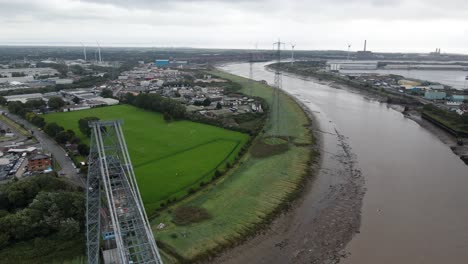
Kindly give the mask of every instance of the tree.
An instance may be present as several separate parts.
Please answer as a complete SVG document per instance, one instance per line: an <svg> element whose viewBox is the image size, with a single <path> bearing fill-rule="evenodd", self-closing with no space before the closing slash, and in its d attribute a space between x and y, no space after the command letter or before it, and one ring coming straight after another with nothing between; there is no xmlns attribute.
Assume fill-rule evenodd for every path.
<svg viewBox="0 0 468 264"><path fill-rule="evenodd" d="M60 224L59 231L60 237L64 240L70 239L74 236L79 233L80 225L79 227L79 222L72 218L68 218L63 221L62 220Z"/></svg>
<svg viewBox="0 0 468 264"><path fill-rule="evenodd" d="M216 106L216 109L219 109L217 110L222 109L222 106L220 102L218 102Z"/></svg>
<svg viewBox="0 0 468 264"><path fill-rule="evenodd" d="M0 233L0 249L1 249L9 245L10 236L9 233L5 232L1 232L3 233Z"/></svg>
<svg viewBox="0 0 468 264"><path fill-rule="evenodd" d="M85 144L82 143L78 145L77 148L78 151L81 156L88 156L89 154L89 147Z"/></svg>
<svg viewBox="0 0 468 264"><path fill-rule="evenodd" d="M44 127L46 123L44 118L39 116L36 114L32 112L29 112L25 114L25 119L31 123L39 127Z"/></svg>
<svg viewBox="0 0 468 264"><path fill-rule="evenodd" d="M45 119L42 117L36 115L36 117L35 115L31 121L33 124L41 128L45 126L46 124Z"/></svg>
<svg viewBox="0 0 468 264"><path fill-rule="evenodd" d="M65 104L64 100L60 97L51 97L48 102L48 106L52 109L57 110L64 106Z"/></svg>
<svg viewBox="0 0 468 264"><path fill-rule="evenodd" d="M0 96L0 105L6 105L7 104L7 100L2 96Z"/></svg>
<svg viewBox="0 0 468 264"><path fill-rule="evenodd" d="M468 125L468 115L464 114L466 115L462 115L461 118L463 123Z"/></svg>
<svg viewBox="0 0 468 264"><path fill-rule="evenodd" d="M29 100L24 104L25 108L35 109L39 109L45 106L46 106L46 102L44 100L40 99L32 99L34 100Z"/></svg>
<svg viewBox="0 0 468 264"><path fill-rule="evenodd" d="M75 97L71 100L76 104L79 104L81 100L79 99L81 98Z"/></svg>
<svg viewBox="0 0 468 264"><path fill-rule="evenodd" d="M123 101L129 104L135 105L134 104L136 96L131 93L126 93L123 97L123 99L122 97Z"/></svg>
<svg viewBox="0 0 468 264"><path fill-rule="evenodd" d="M81 142L79 141L81 141L79 137L75 136L74 136L70 139L70 143L73 144L77 144Z"/></svg>
<svg viewBox="0 0 468 264"><path fill-rule="evenodd" d="M170 121L172 119L171 115L167 112L164 112L163 115L164 120L166 121Z"/></svg>
<svg viewBox="0 0 468 264"><path fill-rule="evenodd" d="M113 97L113 93L111 89L105 88L102 90L100 95L105 98L109 98Z"/></svg>
<svg viewBox="0 0 468 264"><path fill-rule="evenodd" d="M65 129L57 124L58 123L52 122L54 123L48 123L48 124L44 126L44 132L49 135L49 136L54 137L59 133Z"/></svg>
<svg viewBox="0 0 468 264"><path fill-rule="evenodd" d="M20 111L24 109L24 106L22 102L18 101L15 101L8 103L8 108L9 112L10 112L14 114L18 114Z"/></svg>
<svg viewBox="0 0 468 264"><path fill-rule="evenodd" d="M79 128L81 132L85 135L89 137L91 133L91 129L89 126L89 122L92 121L97 121L100 119L96 117L84 117L86 118L79 119L78 124L79 122Z"/></svg>
<svg viewBox="0 0 468 264"><path fill-rule="evenodd" d="M73 134L69 133L70 129L69 131L62 131L56 134L55 139L59 144L64 144L69 141L72 140L70 139L74 136L74 132Z"/></svg>
<svg viewBox="0 0 468 264"><path fill-rule="evenodd" d="M209 98L205 98L207 99L204 99L202 104L204 105L202 106L209 106L211 104L211 100Z"/></svg>

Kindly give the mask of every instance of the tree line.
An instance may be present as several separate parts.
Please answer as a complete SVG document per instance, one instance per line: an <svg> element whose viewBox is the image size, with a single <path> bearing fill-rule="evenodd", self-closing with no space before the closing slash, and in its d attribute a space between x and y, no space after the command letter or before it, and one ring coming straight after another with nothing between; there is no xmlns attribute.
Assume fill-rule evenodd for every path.
<svg viewBox="0 0 468 264"><path fill-rule="evenodd" d="M83 230L85 213L84 198L83 194L78 190L63 180L50 175L41 175L20 181L16 181L0 186L0 231L0 249L21 242L40 237L49 237L55 234L55 239L62 240L68 240L73 238Z"/></svg>
<svg viewBox="0 0 468 264"><path fill-rule="evenodd" d="M183 119L185 116L186 110L185 106L176 101L169 98L162 97L161 95L155 94L147 94L143 93L136 96L128 92L124 98L125 102L134 106L148 110L162 113L166 121L172 120L172 119L176 120Z"/></svg>

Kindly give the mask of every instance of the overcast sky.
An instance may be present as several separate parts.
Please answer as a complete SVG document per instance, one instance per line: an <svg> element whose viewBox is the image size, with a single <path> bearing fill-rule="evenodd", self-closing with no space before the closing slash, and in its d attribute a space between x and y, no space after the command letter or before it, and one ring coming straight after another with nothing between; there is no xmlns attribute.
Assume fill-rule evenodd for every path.
<svg viewBox="0 0 468 264"><path fill-rule="evenodd" d="M448 53L468 53L468 0L462 0L261 0L81 0L0 0L0 44L57 44L77 45L81 42L94 46L96 40L104 46L198 47L217 48L254 48L258 42L258 48L271 49L273 41L279 37L286 43L296 43L296 49L347 49L347 43L352 43L352 50L362 50L364 39L368 39L368 49L375 51L429 52L439 48Z"/></svg>

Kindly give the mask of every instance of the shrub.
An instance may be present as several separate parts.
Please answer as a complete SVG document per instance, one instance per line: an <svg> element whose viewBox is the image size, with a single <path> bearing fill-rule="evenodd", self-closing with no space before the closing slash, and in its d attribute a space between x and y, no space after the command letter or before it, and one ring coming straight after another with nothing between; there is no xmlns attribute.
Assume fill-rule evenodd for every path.
<svg viewBox="0 0 468 264"><path fill-rule="evenodd" d="M195 193L196 190L193 188L189 188L188 193L188 194L192 194Z"/></svg>
<svg viewBox="0 0 468 264"><path fill-rule="evenodd" d="M188 224L200 222L211 218L211 216L208 211L204 208L200 208L192 206L183 206L185 207L180 207L174 210L173 217L173 222L178 225L188 225Z"/></svg>

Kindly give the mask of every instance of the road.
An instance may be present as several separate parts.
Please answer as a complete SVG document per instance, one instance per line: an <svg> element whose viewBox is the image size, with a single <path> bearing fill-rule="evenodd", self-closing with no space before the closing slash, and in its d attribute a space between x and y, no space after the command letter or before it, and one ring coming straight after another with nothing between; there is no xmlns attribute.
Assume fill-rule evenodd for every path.
<svg viewBox="0 0 468 264"><path fill-rule="evenodd" d="M66 155L66 151L58 144L51 138L46 134L22 118L10 113L7 109L3 109L4 112L7 113L8 117L17 123L24 125L25 128L33 132L33 134L38 141L44 149L51 153L62 169L59 173L62 174L72 182L79 186L85 186L84 180L81 177L77 172L77 170L72 160Z"/></svg>

